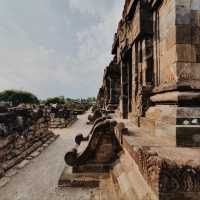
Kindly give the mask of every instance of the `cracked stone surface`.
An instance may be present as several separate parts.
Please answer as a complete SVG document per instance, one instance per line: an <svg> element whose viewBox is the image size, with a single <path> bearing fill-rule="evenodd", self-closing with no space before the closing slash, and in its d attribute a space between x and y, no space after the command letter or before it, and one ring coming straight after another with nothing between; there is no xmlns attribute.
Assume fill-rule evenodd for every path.
<svg viewBox="0 0 200 200"><path fill-rule="evenodd" d="M7 185L10 180L10 178L8 177L4 177L0 179L0 189L4 187L6 186L4 185Z"/></svg>
<svg viewBox="0 0 200 200"><path fill-rule="evenodd" d="M10 170L6 172L5 177L11 177L17 174L18 172L18 170L13 168L13 169Z"/></svg>
<svg viewBox="0 0 200 200"><path fill-rule="evenodd" d="M21 169L25 167L25 166L29 164L30 160L25 160L23 161L15 167L18 169Z"/></svg>
<svg viewBox="0 0 200 200"><path fill-rule="evenodd" d="M35 158L36 157L40 155L40 152L39 151L35 151L35 152L31 154L31 157Z"/></svg>
<svg viewBox="0 0 200 200"><path fill-rule="evenodd" d="M67 188L61 189L57 188L57 184L60 176L63 170L65 165L64 160L64 155L67 151L73 147L75 143L74 140L75 135L81 132L84 134L88 133L91 127L86 124L88 113L84 114L86 115L79 116L79 120L69 128L63 129L54 130L55 133L61 136L54 142L37 157L32 160L28 165L21 169L19 171L16 175L10 178L10 181L4 184L4 187L0 188L0 199L3 200L67 200L89 200L94 199L94 195L95 189L75 189Z"/></svg>

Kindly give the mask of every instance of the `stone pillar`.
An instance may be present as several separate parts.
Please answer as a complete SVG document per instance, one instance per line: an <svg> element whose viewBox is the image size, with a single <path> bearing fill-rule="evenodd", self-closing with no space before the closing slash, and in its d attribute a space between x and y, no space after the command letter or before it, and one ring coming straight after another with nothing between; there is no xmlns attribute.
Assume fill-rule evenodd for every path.
<svg viewBox="0 0 200 200"><path fill-rule="evenodd" d="M114 79L111 79L110 82L110 104L115 104L115 83Z"/></svg>
<svg viewBox="0 0 200 200"><path fill-rule="evenodd" d="M156 88L154 88L151 100L154 105L147 111L146 116L152 122L155 129L155 134L159 136L164 136L174 138L178 146L200 146L200 69L200 61L199 57L200 47L200 0L169 0L164 2L158 10L154 12L154 54L155 52L154 59L155 62L154 67Z"/></svg>

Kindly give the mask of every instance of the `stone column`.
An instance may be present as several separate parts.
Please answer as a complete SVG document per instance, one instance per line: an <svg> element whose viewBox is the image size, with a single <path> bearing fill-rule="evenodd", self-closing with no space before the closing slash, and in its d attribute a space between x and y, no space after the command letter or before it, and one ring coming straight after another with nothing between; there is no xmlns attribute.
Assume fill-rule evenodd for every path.
<svg viewBox="0 0 200 200"><path fill-rule="evenodd" d="M200 119L200 61L199 57L200 35L200 1L196 0L186 0L182 1L178 0L169 0L164 2L154 15L154 27L157 27L154 37L154 43L156 46L154 60L155 60L154 71L157 73L155 77L157 78L156 83L157 87L154 88L151 100L154 106L147 111L146 116L150 121L154 121L155 133L158 136L164 136L174 138L178 146L200 146Z"/></svg>

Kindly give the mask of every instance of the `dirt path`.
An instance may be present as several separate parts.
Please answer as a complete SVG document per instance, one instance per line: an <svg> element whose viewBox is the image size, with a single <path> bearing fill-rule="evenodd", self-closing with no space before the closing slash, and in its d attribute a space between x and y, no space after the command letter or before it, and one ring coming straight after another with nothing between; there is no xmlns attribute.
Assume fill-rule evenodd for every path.
<svg viewBox="0 0 200 200"><path fill-rule="evenodd" d="M86 125L87 117L88 113L84 114L86 115L79 116L79 120L73 125L69 129L57 130L53 131L57 134L60 134L60 137L52 144L38 157L33 160L24 168L19 170L17 174L13 176L7 185L0 189L0 200L90 200L93 195L93 190L71 189L68 188L61 190L57 188L57 183L65 164L64 161L64 155L69 149L73 147L74 143L74 136L78 133L86 133L90 130L90 126Z"/></svg>

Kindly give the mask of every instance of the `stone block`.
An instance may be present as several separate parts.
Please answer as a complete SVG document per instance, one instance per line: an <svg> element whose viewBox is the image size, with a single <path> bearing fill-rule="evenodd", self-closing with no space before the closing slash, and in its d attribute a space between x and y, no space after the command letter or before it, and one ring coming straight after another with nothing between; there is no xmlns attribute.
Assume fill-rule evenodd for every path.
<svg viewBox="0 0 200 200"><path fill-rule="evenodd" d="M28 160L24 160L19 164L18 164L16 168L18 169L22 169L23 168L31 162Z"/></svg>
<svg viewBox="0 0 200 200"><path fill-rule="evenodd" d="M190 0L175 0L176 4L176 6L183 7L187 9L191 9L190 8L191 5Z"/></svg>
<svg viewBox="0 0 200 200"><path fill-rule="evenodd" d="M191 23L191 10L188 8L181 6L176 6L176 25L190 25Z"/></svg>
<svg viewBox="0 0 200 200"><path fill-rule="evenodd" d="M176 143L175 139L176 135L176 127L177 126L173 125L159 121L157 121L156 124L155 131L155 135L158 137L167 138L171 138L173 141L172 145L175 146L175 141Z"/></svg>
<svg viewBox="0 0 200 200"><path fill-rule="evenodd" d="M162 200L199 200L200 198L200 194L196 192L197 193L193 193L185 192L183 193L179 192L181 193L176 192L176 193L167 194L163 193L160 193L159 198Z"/></svg>
<svg viewBox="0 0 200 200"><path fill-rule="evenodd" d="M176 62L176 67L177 79L178 83L184 83L182 82L188 83L186 82L190 83L189 86L191 88L197 89L200 88L199 84L200 78L200 70L199 72L200 67L200 63L184 63L178 62L177 64Z"/></svg>
<svg viewBox="0 0 200 200"><path fill-rule="evenodd" d="M192 33L193 33L191 29L191 25L176 25L176 37L174 43L179 44L190 44L191 42L191 37Z"/></svg>
<svg viewBox="0 0 200 200"><path fill-rule="evenodd" d="M191 10L198 10L199 12L200 8L200 1L198 0L190 0L191 2Z"/></svg>
<svg viewBox="0 0 200 200"><path fill-rule="evenodd" d="M4 169L0 166L0 178L2 178L3 177L5 173Z"/></svg>
<svg viewBox="0 0 200 200"><path fill-rule="evenodd" d="M199 63L200 63L200 44L196 45L195 44L196 57L196 62Z"/></svg>
<svg viewBox="0 0 200 200"><path fill-rule="evenodd" d="M18 172L18 170L16 169L12 169L8 171L7 171L5 175L5 177L10 177L15 176Z"/></svg>
<svg viewBox="0 0 200 200"><path fill-rule="evenodd" d="M200 45L200 27L198 26L193 26L191 30L192 32L191 36L191 40L192 44L199 45Z"/></svg>
<svg viewBox="0 0 200 200"><path fill-rule="evenodd" d="M177 56L177 60L175 61L182 62L194 62L195 64L196 60L196 50L194 45L188 44L177 44L176 46Z"/></svg>
<svg viewBox="0 0 200 200"><path fill-rule="evenodd" d="M197 126L188 125L184 126L180 126L176 127L176 145L182 147L200 147L200 126Z"/></svg>
<svg viewBox="0 0 200 200"><path fill-rule="evenodd" d="M169 50L165 50L165 48L166 47L162 46L166 44L162 44L161 47L161 51L162 53L160 57L160 62L162 63L161 68L162 68L161 70L165 68L167 66L168 66L177 61L177 50L176 45L172 46Z"/></svg>
<svg viewBox="0 0 200 200"><path fill-rule="evenodd" d="M191 14L191 26L198 26L199 28L200 24L200 10L198 11L192 11Z"/></svg>
<svg viewBox="0 0 200 200"><path fill-rule="evenodd" d="M176 38L176 27L177 26L173 25L171 26L167 29L167 33L165 39L164 38L165 44L166 49L164 50L168 50L172 47L177 43Z"/></svg>
<svg viewBox="0 0 200 200"><path fill-rule="evenodd" d="M113 148L112 144L103 144L103 146L102 144L100 148L96 153L96 158L97 162L101 163L102 162L107 162L110 157L112 157L113 152Z"/></svg>
<svg viewBox="0 0 200 200"><path fill-rule="evenodd" d="M183 119L184 118L190 119L195 118L199 118L200 116L200 108L196 107L178 107L176 111L177 113L177 118ZM180 121L178 124L179 125L181 125Z"/></svg>
<svg viewBox="0 0 200 200"><path fill-rule="evenodd" d="M58 186L61 187L73 187L78 188L76 187L87 188L95 188L100 186L100 181L103 179L105 179L110 175L106 173L74 173L72 172L72 168L68 166L66 166L63 171L58 182Z"/></svg>

